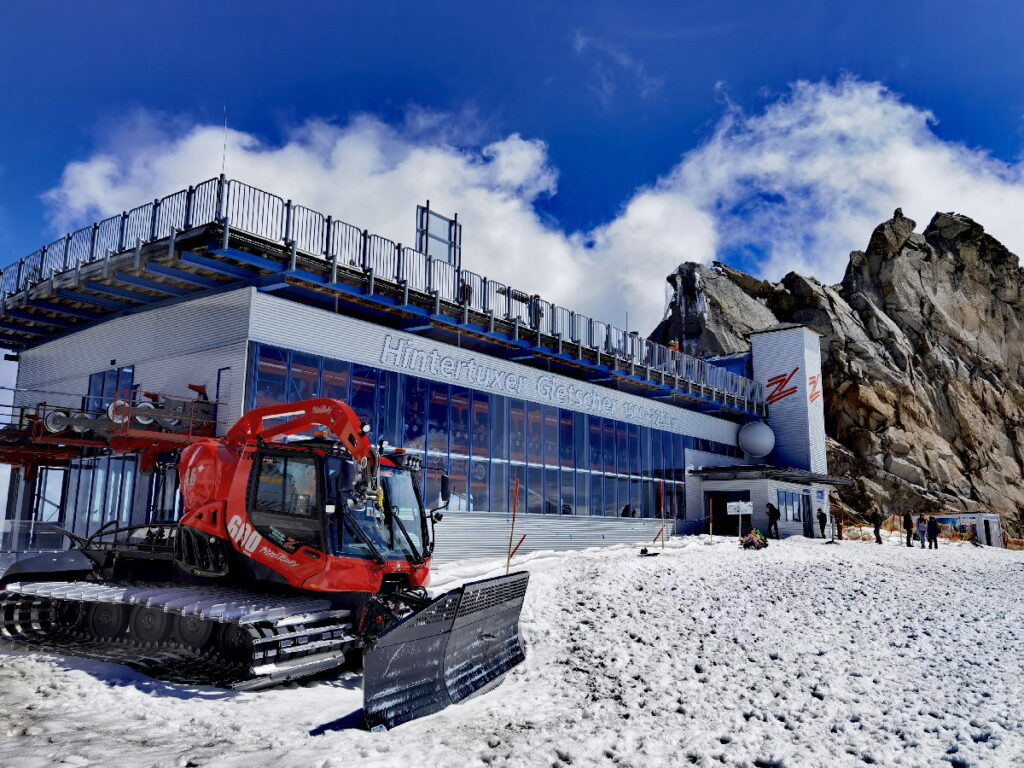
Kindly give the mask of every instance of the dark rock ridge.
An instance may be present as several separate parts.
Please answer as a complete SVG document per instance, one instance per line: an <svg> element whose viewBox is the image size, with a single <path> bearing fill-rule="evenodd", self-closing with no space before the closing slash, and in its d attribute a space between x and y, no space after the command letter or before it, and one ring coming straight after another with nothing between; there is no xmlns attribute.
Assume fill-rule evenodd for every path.
<svg viewBox="0 0 1024 768"><path fill-rule="evenodd" d="M683 264L667 279L676 289L669 316L656 329L651 338L709 356L747 350L746 333L781 322L801 322L823 334L822 346L830 472L857 479L856 485L839 491L839 501L858 513L877 503L883 511L998 511L1017 535L1024 527L1024 282L1017 258L968 216L938 212L922 234L898 208L893 218L874 229L866 251L853 251L842 283L831 287L791 272L778 283L763 281L724 265Z"/></svg>

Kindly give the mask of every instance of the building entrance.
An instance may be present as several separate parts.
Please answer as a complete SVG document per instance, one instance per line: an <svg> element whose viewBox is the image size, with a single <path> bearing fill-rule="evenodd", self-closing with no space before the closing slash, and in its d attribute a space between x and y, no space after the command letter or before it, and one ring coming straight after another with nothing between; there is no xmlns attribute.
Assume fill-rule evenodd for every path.
<svg viewBox="0 0 1024 768"><path fill-rule="evenodd" d="M752 523L750 513L734 514L738 508L737 503L749 506L750 498L750 491L709 491L704 493L704 505L705 515L709 518L706 522L704 531L710 531L713 535L730 536L740 536L742 527L744 534L750 527Z"/></svg>

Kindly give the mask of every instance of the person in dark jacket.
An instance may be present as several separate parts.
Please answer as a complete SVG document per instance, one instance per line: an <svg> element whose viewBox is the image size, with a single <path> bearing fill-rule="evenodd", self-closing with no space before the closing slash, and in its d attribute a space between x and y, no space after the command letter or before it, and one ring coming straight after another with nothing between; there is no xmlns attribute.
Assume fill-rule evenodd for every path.
<svg viewBox="0 0 1024 768"><path fill-rule="evenodd" d="M876 508L872 510L870 518L874 530L875 540L877 544L883 544L880 534L880 529L882 522L882 517L878 509Z"/></svg>
<svg viewBox="0 0 1024 768"><path fill-rule="evenodd" d="M929 516L927 526L928 549L937 549L938 545L937 541L939 533L939 525L934 516Z"/></svg>
<svg viewBox="0 0 1024 768"><path fill-rule="evenodd" d="M778 524L780 517L780 511L775 505L769 502L766 506L767 510L768 526L768 537L780 538Z"/></svg>
<svg viewBox="0 0 1024 768"><path fill-rule="evenodd" d="M914 528L914 521L912 515L909 511L905 511L903 517L903 525L906 535L906 545L908 548L912 548L912 540Z"/></svg>
<svg viewBox="0 0 1024 768"><path fill-rule="evenodd" d="M827 537L825 533L827 521L827 516L820 507L817 511L817 518L822 539Z"/></svg>

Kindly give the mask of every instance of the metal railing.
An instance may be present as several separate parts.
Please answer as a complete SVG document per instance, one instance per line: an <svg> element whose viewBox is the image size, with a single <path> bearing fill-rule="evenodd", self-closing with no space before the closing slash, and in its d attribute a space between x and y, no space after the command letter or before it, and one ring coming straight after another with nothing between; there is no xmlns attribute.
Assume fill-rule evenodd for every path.
<svg viewBox="0 0 1024 768"><path fill-rule="evenodd" d="M541 335L569 341L663 376L677 377L687 389L720 401L731 399L745 410L763 410L765 399L763 387L752 380L631 333L466 270L259 189L221 176L72 232L6 267L0 274L0 298L20 292L52 276L195 227L215 223L280 244L331 265L333 276L341 269L357 271L394 284L518 324Z"/></svg>

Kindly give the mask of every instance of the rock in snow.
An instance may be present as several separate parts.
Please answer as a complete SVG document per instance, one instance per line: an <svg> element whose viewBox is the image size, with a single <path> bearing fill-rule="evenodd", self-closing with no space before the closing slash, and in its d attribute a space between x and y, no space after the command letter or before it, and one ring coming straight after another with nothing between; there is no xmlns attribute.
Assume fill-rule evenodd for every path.
<svg viewBox="0 0 1024 768"><path fill-rule="evenodd" d="M94 765L109 768L157 766L316 766L637 766L1005 766L1024 764L1024 693L1022 689L1024 553L943 543L938 551L904 548L895 537L882 546L854 541L828 547L821 540L787 539L759 552L744 552L722 537L711 547L695 537L673 541L661 557L644 558L628 547L530 554L519 564L533 574L522 618L529 656L495 691L383 734L344 729L344 717L360 706L357 675L255 693L236 693L161 683L120 666L0 649L0 766ZM438 587L504 572L503 562L479 561L442 566Z"/></svg>
<svg viewBox="0 0 1024 768"><path fill-rule="evenodd" d="M852 252L843 282L833 287L790 272L778 284L762 281L724 265L683 264L667 279L676 289L669 316L652 334L652 339L711 356L748 350L745 334L782 322L800 322L821 333L830 472L854 478L858 484L838 490L839 499L851 510L861 513L873 504L888 512L993 511L1002 514L1011 532L1024 533L1024 307L1024 275L1015 256L967 216L938 212L921 235L898 208L892 218L875 228L866 250Z"/></svg>

